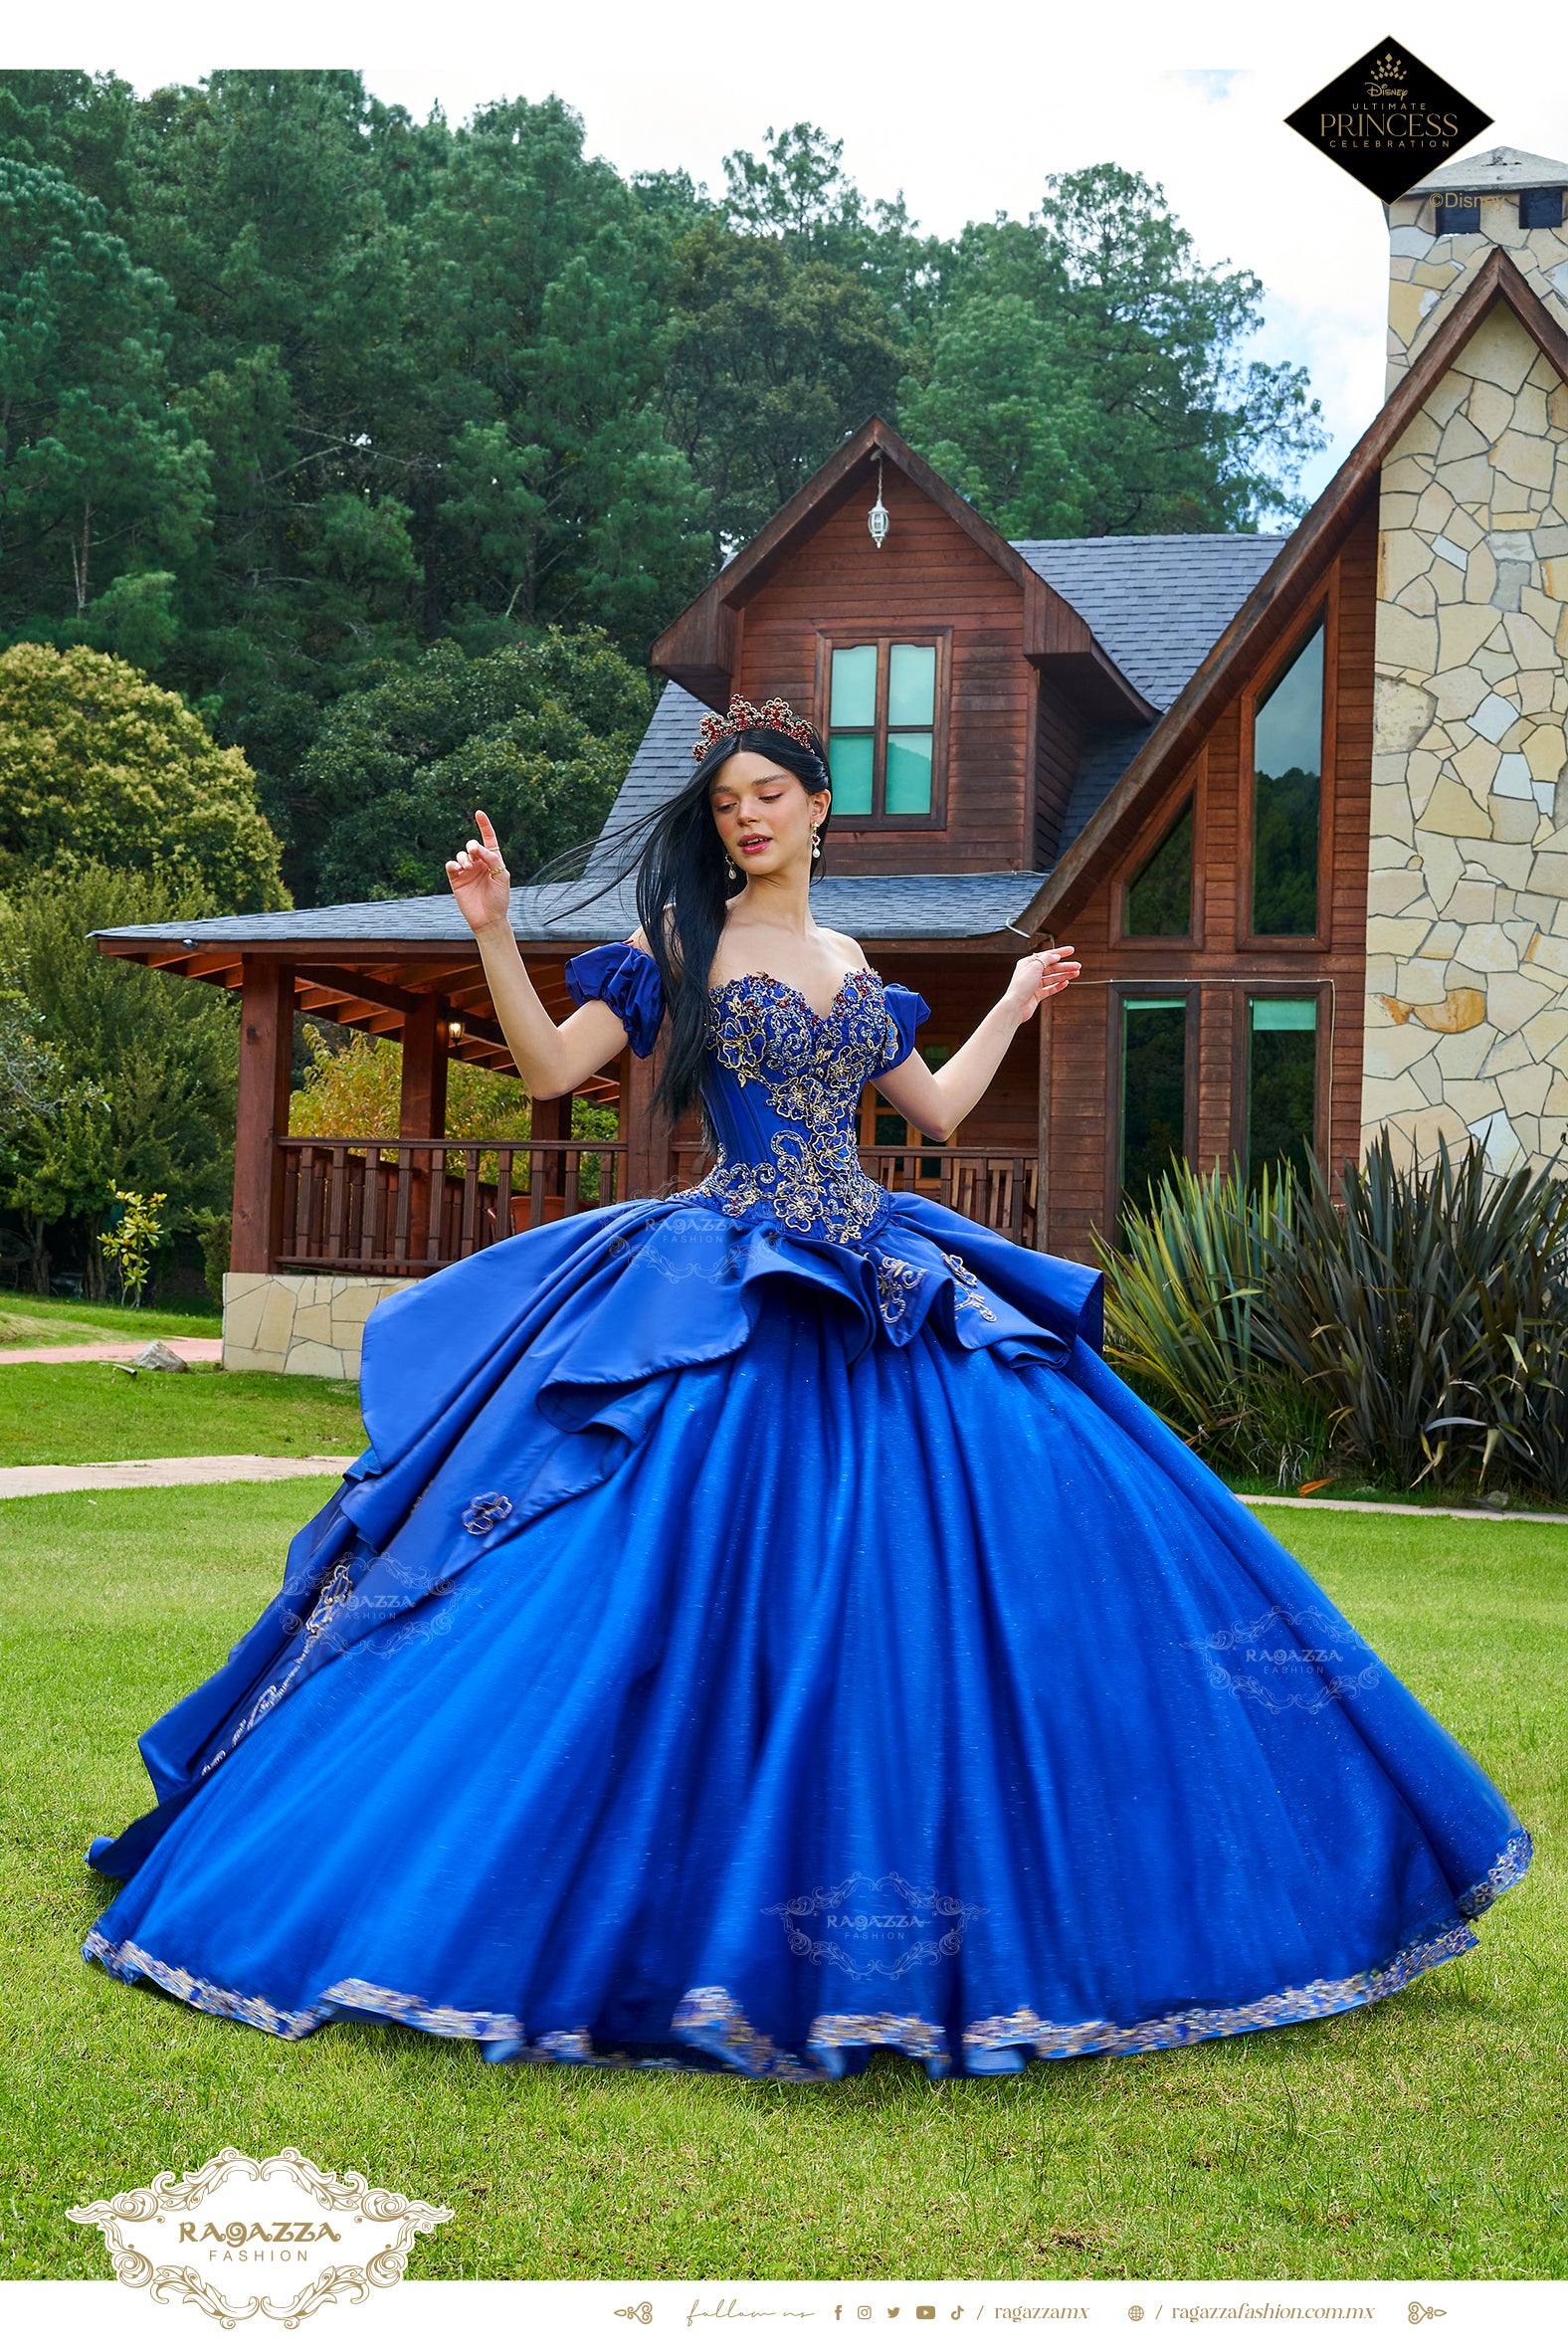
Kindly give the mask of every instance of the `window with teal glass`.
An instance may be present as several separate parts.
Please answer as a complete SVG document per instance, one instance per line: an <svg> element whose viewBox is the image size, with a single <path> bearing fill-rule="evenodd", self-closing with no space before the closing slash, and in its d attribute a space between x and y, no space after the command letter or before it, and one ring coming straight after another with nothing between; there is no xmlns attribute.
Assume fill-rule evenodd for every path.
<svg viewBox="0 0 1568 2350"><path fill-rule="evenodd" d="M1321 621L1258 702L1254 725L1253 934L1260 936L1312 936L1317 928L1317 885L1323 726L1324 629Z"/></svg>
<svg viewBox="0 0 1568 2350"><path fill-rule="evenodd" d="M937 749L940 732L940 646L934 642L902 642L882 638L859 643L833 645L827 658L828 745L836 818L894 822L929 821L938 813Z"/></svg>
<svg viewBox="0 0 1568 2350"><path fill-rule="evenodd" d="M872 643L833 649L831 673L829 752L834 814L842 816L873 813L879 647Z"/></svg>
<svg viewBox="0 0 1568 2350"><path fill-rule="evenodd" d="M1256 1184L1265 1168L1289 1163L1301 1177L1307 1174L1307 1154L1314 1146L1316 1118L1317 998L1265 996L1249 998L1248 1118L1248 1179Z"/></svg>
<svg viewBox="0 0 1568 2350"><path fill-rule="evenodd" d="M1152 1184L1185 1155L1185 1137L1188 1011L1185 996L1123 998L1121 1056L1121 1193L1127 1208L1146 1208Z"/></svg>

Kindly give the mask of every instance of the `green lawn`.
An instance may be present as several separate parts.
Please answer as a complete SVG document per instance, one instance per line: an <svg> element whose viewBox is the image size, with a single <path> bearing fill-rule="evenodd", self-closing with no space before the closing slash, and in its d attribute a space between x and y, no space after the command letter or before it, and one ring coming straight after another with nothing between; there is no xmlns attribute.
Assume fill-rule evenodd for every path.
<svg viewBox="0 0 1568 2350"><path fill-rule="evenodd" d="M36 1297L26 1292L0 1292L0 1348L91 1343L95 1341L179 1336L219 1336L222 1318L216 1305L204 1298L193 1299L179 1311L144 1310L76 1300Z"/></svg>
<svg viewBox="0 0 1568 2350"><path fill-rule="evenodd" d="M0 1505L10 1665L0 1742L8 1767L4 2075L2 2131L21 2161L0 2248L0 2275L101 2276L98 2240L63 2220L66 2204L200 2164L225 2143L266 2154L286 2145L453 2206L458 2217L412 2254L415 2276L1414 2278L1568 2274L1566 2196L1550 2160L1568 2095L1568 1909L1561 1861L1568 1710L1568 1530L1274 1513L1273 1521L1386 1657L1504 1785L1537 1837L1538 1859L1527 1880L1482 1921L1480 1948L1371 2011L1142 2057L1035 2064L1022 2076L932 2084L906 2059L880 2056L866 2076L823 2087L484 2065L473 2049L394 2029L339 2025L293 2047L116 1983L77 1958L79 1940L107 1894L80 1861L89 1838L145 1808L134 1734L217 1662L274 1587L287 1537L329 1490L307 1479L289 1486L58 1496Z"/></svg>
<svg viewBox="0 0 1568 2350"><path fill-rule="evenodd" d="M182 1373L138 1372L134 1378L112 1363L0 1365L0 1466L244 1453L357 1455L367 1442L359 1415L357 1382L263 1373L227 1373L206 1364Z"/></svg>

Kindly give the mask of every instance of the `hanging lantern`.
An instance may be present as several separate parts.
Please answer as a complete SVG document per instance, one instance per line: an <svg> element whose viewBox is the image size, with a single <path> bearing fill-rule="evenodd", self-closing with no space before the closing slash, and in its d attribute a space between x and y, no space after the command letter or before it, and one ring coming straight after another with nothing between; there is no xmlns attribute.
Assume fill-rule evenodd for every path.
<svg viewBox="0 0 1568 2350"><path fill-rule="evenodd" d="M447 1033L449 1044L455 1045L461 1042L465 1033L465 1024L461 1018L455 1017L449 1019L447 1023Z"/></svg>
<svg viewBox="0 0 1568 2350"><path fill-rule="evenodd" d="M875 544L880 550L889 530L890 518L882 497L882 461L879 457L878 490L877 499L868 516L868 527Z"/></svg>

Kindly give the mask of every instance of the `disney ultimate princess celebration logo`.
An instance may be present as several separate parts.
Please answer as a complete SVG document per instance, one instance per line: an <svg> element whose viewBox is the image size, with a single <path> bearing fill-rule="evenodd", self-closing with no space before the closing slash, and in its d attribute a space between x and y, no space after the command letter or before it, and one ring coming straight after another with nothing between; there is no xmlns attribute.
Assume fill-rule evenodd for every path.
<svg viewBox="0 0 1568 2350"><path fill-rule="evenodd" d="M1286 118L1287 125L1385 202L1391 202L1488 126L1493 119L1404 47L1387 38Z"/></svg>

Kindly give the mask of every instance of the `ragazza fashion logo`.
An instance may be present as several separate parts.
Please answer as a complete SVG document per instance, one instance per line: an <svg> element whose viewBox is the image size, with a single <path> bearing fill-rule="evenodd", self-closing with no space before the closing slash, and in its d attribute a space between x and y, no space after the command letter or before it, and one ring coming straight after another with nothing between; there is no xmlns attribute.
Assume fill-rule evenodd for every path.
<svg viewBox="0 0 1568 2350"><path fill-rule="evenodd" d="M1405 48L1388 37L1286 118L1287 125L1385 202L1391 202L1488 126L1493 119Z"/></svg>
<svg viewBox="0 0 1568 2350"><path fill-rule="evenodd" d="M984 1905L966 1903L931 1886L917 1886L895 1870L874 1879L863 1871L762 1910L780 1918L792 1954L818 1965L831 1966L855 1980L898 1980L918 1964L935 1962L958 1952L966 1925L985 1912Z"/></svg>
<svg viewBox="0 0 1568 2350"><path fill-rule="evenodd" d="M1376 1686L1381 1676L1374 1655L1343 1620L1309 1606L1294 1610L1274 1605L1258 1617L1181 1644L1209 1654L1209 1686L1250 1699L1274 1716L1293 1710L1315 1714L1342 1698Z"/></svg>
<svg viewBox="0 0 1568 2350"><path fill-rule="evenodd" d="M281 2320L289 2330L328 2303L365 2301L373 2290L400 2282L414 2239L455 2217L453 2211L368 2185L361 2175L323 2172L294 2148L258 2162L228 2147L194 2173L160 2173L150 2185L67 2211L69 2220L100 2229L118 2280L159 2304L194 2304L226 2327L256 2315Z"/></svg>

